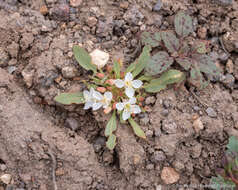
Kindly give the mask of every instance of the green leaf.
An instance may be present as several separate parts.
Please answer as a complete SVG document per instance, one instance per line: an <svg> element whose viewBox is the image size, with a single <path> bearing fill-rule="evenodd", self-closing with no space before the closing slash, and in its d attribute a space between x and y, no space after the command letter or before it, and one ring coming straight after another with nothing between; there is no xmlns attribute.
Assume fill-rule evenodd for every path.
<svg viewBox="0 0 238 190"><path fill-rule="evenodd" d="M63 93L55 97L54 100L59 103L66 105L75 104L81 104L85 102L84 97L82 92L78 92L80 93Z"/></svg>
<svg viewBox="0 0 238 190"><path fill-rule="evenodd" d="M137 64L136 63L135 68L133 72L132 71L133 77L135 77L142 72L148 62L150 58L150 54L151 48L150 46L145 46L143 49L142 53L139 57L137 61L136 60Z"/></svg>
<svg viewBox="0 0 238 190"><path fill-rule="evenodd" d="M122 116L123 112L121 110L120 112L120 122L121 124L125 124L126 122L127 121L123 120Z"/></svg>
<svg viewBox="0 0 238 190"><path fill-rule="evenodd" d="M128 119L128 120L133 129L134 133L139 137L145 139L146 139L146 136L144 132L136 122L131 118Z"/></svg>
<svg viewBox="0 0 238 190"><path fill-rule="evenodd" d="M114 67L113 68L116 75L116 78L119 79L120 77L120 65L118 61L114 61Z"/></svg>
<svg viewBox="0 0 238 190"><path fill-rule="evenodd" d="M107 137L111 135L116 129L117 125L116 118L116 112L114 109L114 111L111 118L107 124L105 130L105 136Z"/></svg>
<svg viewBox="0 0 238 190"><path fill-rule="evenodd" d="M156 47L160 45L161 39L159 32L157 32L152 35L151 33L147 32L143 32L141 36L141 41L143 45L148 45L152 47Z"/></svg>
<svg viewBox="0 0 238 190"><path fill-rule="evenodd" d="M180 48L178 54L179 52L180 57L182 55L186 57L187 55L188 57L188 53L191 51L191 47L188 45L187 41L183 41Z"/></svg>
<svg viewBox="0 0 238 190"><path fill-rule="evenodd" d="M92 61L90 56L85 49L78 46L74 46L73 49L73 51L75 58L80 65L81 66L85 69L88 70L92 70L95 74L97 71L97 67L91 63L93 62Z"/></svg>
<svg viewBox="0 0 238 190"><path fill-rule="evenodd" d="M192 19L188 14L185 14L185 12L181 11L175 16L174 24L175 26L175 30L178 35L182 37L186 37L187 36L191 33L193 32L193 28Z"/></svg>
<svg viewBox="0 0 238 190"><path fill-rule="evenodd" d="M109 148L107 149L113 150L115 148L116 144L116 136L113 134L111 134L108 139L106 143L106 146Z"/></svg>
<svg viewBox="0 0 238 190"><path fill-rule="evenodd" d="M191 66L192 62L190 58L184 57L186 58L176 58L176 62L180 64L185 70L189 70Z"/></svg>
<svg viewBox="0 0 238 190"><path fill-rule="evenodd" d="M149 84L144 86L144 87L147 92L154 93L158 92L166 88L168 84L178 83L183 81L184 79L185 81L185 75L181 72L177 70L170 70L162 74L162 76L160 78L152 80Z"/></svg>
<svg viewBox="0 0 238 190"><path fill-rule="evenodd" d="M154 78L151 76L147 76L143 75L139 77L138 80L145 81L150 81Z"/></svg>
<svg viewBox="0 0 238 190"><path fill-rule="evenodd" d="M173 63L174 59L167 54L167 52L161 51L151 57L151 59L149 59L147 66L146 64L145 72L146 70L146 75L150 75L152 76L163 72L169 68Z"/></svg>
<svg viewBox="0 0 238 190"><path fill-rule="evenodd" d="M178 51L179 49L179 41L172 31L163 31L162 33L161 31L161 36L165 46L168 50L169 52L173 54L174 53Z"/></svg>
<svg viewBox="0 0 238 190"><path fill-rule="evenodd" d="M213 76L218 76L220 74L220 70L219 69L216 65L215 63L210 56L201 54L195 54L197 55L193 55L193 58L197 61L198 65L198 67L202 73L209 74Z"/></svg>
<svg viewBox="0 0 238 190"><path fill-rule="evenodd" d="M127 69L126 68L126 73L131 72L133 72L135 69L137 64L136 60L135 62L131 63Z"/></svg>
<svg viewBox="0 0 238 190"><path fill-rule="evenodd" d="M193 48L195 52L200 54L204 54L209 52L209 41L203 40L198 40L194 42L194 44Z"/></svg>
<svg viewBox="0 0 238 190"><path fill-rule="evenodd" d="M229 143L227 145L228 150L231 152L238 153L238 140L235 136L231 136L229 139Z"/></svg>

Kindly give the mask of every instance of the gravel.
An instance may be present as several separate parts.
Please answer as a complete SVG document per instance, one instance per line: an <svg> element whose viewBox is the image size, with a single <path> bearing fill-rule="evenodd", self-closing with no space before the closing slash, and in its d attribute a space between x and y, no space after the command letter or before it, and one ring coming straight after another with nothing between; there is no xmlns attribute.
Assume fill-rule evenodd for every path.
<svg viewBox="0 0 238 190"><path fill-rule="evenodd" d="M206 114L207 112L208 116L213 118L217 117L217 113L215 112L213 108L210 107L206 109Z"/></svg>

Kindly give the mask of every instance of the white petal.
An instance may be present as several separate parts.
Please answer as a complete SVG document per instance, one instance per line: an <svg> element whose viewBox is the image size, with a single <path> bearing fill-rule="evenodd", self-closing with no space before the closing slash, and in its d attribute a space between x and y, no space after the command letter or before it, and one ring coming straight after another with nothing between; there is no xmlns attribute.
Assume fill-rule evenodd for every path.
<svg viewBox="0 0 238 190"><path fill-rule="evenodd" d="M86 90L84 90L83 93L85 100L89 100L91 96L90 97L90 92Z"/></svg>
<svg viewBox="0 0 238 190"><path fill-rule="evenodd" d="M112 93L107 91L107 92L104 93L104 96L107 100L111 101L112 99Z"/></svg>
<svg viewBox="0 0 238 190"><path fill-rule="evenodd" d="M114 81L116 86L116 87L120 88L124 87L124 81L120 79L118 79Z"/></svg>
<svg viewBox="0 0 238 190"><path fill-rule="evenodd" d="M86 102L84 106L85 111L86 110L92 107L93 103L94 102Z"/></svg>
<svg viewBox="0 0 238 190"><path fill-rule="evenodd" d="M136 103L136 99L137 98L134 97L130 98L129 103L131 104L135 104Z"/></svg>
<svg viewBox="0 0 238 190"><path fill-rule="evenodd" d="M132 81L133 80L133 76L132 73L128 72L125 77L125 81Z"/></svg>
<svg viewBox="0 0 238 190"><path fill-rule="evenodd" d="M98 100L102 100L103 98L102 94L100 92L96 91L94 91L93 96L94 98Z"/></svg>
<svg viewBox="0 0 238 190"><path fill-rule="evenodd" d="M93 111L97 110L101 108L103 104L100 102L96 103L94 103L92 107L93 107Z"/></svg>
<svg viewBox="0 0 238 190"><path fill-rule="evenodd" d="M131 116L130 112L126 111L127 110L124 110L122 116L122 118L124 121L130 118Z"/></svg>
<svg viewBox="0 0 238 190"><path fill-rule="evenodd" d="M116 105L116 109L120 111L122 111L124 109L124 105L126 104L123 103L117 103Z"/></svg>
<svg viewBox="0 0 238 190"><path fill-rule="evenodd" d="M133 82L132 80L132 86L137 89L138 87L139 89L142 85L143 84L142 81L138 80L134 80Z"/></svg>
<svg viewBox="0 0 238 190"><path fill-rule="evenodd" d="M137 114L141 112L141 110L139 106L137 105L132 105L132 109L131 107L132 111L132 113Z"/></svg>
<svg viewBox="0 0 238 190"><path fill-rule="evenodd" d="M125 92L128 97L131 98L134 96L135 90L132 88L128 87L128 89L127 87Z"/></svg>

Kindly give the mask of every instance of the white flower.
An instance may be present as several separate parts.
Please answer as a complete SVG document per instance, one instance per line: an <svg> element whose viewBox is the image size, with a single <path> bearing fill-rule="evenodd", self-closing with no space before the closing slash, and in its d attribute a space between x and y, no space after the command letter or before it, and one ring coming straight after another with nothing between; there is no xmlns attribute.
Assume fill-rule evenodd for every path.
<svg viewBox="0 0 238 190"><path fill-rule="evenodd" d="M131 98L131 99L125 102L121 103L117 103L116 106L117 110L122 111L123 109L122 118L124 121L130 118L131 116L131 114L137 114L141 112L141 110L139 106L135 104L136 102L136 98Z"/></svg>
<svg viewBox="0 0 238 190"><path fill-rule="evenodd" d="M125 87L125 92L128 97L131 98L134 96L135 92L134 88L135 89L137 89L141 87L143 83L141 82L143 81L137 80L133 80L133 76L132 73L128 72L126 75L124 80L118 79L115 80L115 84L118 88L122 88Z"/></svg>
<svg viewBox="0 0 238 190"><path fill-rule="evenodd" d="M111 103L112 97L113 96L111 92L108 92L108 91L103 94L105 95L103 95L99 92L98 91L94 91L93 96L93 97L95 101L92 106L93 110L93 111L97 110L102 107L105 109L109 107L110 103Z"/></svg>
<svg viewBox="0 0 238 190"><path fill-rule="evenodd" d="M85 100L85 104L84 109L86 110L92 107L95 102L93 95L95 91L93 88L90 88L90 91L86 90L83 91L84 98Z"/></svg>
<svg viewBox="0 0 238 190"><path fill-rule="evenodd" d="M107 63L109 59L109 54L98 49L95 49L94 51L90 53L90 55L92 59L92 63L98 67L96 68L100 68L99 69L105 66Z"/></svg>

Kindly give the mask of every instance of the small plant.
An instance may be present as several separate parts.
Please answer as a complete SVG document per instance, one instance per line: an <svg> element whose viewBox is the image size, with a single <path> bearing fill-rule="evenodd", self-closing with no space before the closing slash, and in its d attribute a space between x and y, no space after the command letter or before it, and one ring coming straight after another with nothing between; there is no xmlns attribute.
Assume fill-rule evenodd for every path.
<svg viewBox="0 0 238 190"><path fill-rule="evenodd" d="M150 46L154 48L158 47L163 50L158 52L154 54L145 69L148 75L156 75L161 73L168 69L174 62L178 63L183 69L190 72L191 79L200 81L201 86L205 86L204 78L202 73L212 77L217 76L221 73L210 56L205 53L209 53L209 41L203 40L194 40L189 36L193 31L192 18L184 12L180 11L175 17L174 22L175 32L171 30L166 31L162 31L156 32L152 34L148 32L142 33L141 38L142 44Z"/></svg>
<svg viewBox="0 0 238 190"><path fill-rule="evenodd" d="M233 190L238 189L238 139L235 137L233 136L229 138L229 142L227 145L227 150L222 160L222 168L217 169L217 177L213 177L211 180L211 185L213 189L220 190Z"/></svg>
<svg viewBox="0 0 238 190"><path fill-rule="evenodd" d="M151 46L145 46L139 58L126 69L124 68L125 72L122 72L123 64L121 60L115 60L113 67L107 66L107 69L103 71L102 68L97 68L95 64L92 61L92 57L82 48L78 46L74 46L73 51L76 59L84 69L92 71L93 73L85 83L88 89L82 92L74 93L63 93L55 97L55 101L65 105L76 104L84 104L84 109L86 110L91 108L94 112L102 108L103 108L105 114L113 113L105 128L105 135L108 139L106 143L107 147L111 150L116 146L116 135L114 134L117 128L117 115L123 125L128 121L136 135L141 138L146 139L146 135L133 118L137 114L146 110L143 106L142 101L145 99L146 93L155 93L166 88L167 85L182 82L185 78L183 73L177 70L169 70L163 69L165 72L158 78L153 78L150 74L144 75L142 74L147 65L154 61L150 56Z"/></svg>

